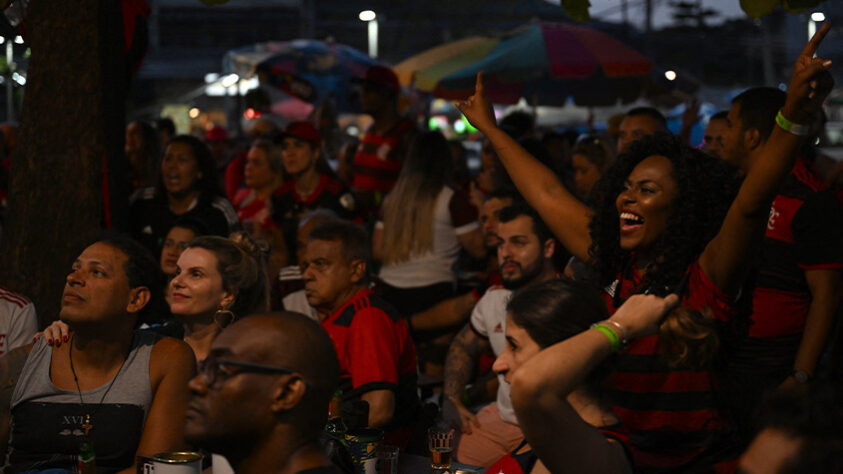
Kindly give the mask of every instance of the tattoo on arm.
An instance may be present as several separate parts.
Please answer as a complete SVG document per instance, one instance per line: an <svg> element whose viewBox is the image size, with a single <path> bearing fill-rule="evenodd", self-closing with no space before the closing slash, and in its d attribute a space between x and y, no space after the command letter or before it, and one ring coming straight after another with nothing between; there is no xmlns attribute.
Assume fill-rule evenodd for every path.
<svg viewBox="0 0 843 474"><path fill-rule="evenodd" d="M471 379L478 357L486 350L490 348L489 342L476 334L467 324L455 338L450 347L446 358L444 372L444 391L446 396L460 400L466 385Z"/></svg>

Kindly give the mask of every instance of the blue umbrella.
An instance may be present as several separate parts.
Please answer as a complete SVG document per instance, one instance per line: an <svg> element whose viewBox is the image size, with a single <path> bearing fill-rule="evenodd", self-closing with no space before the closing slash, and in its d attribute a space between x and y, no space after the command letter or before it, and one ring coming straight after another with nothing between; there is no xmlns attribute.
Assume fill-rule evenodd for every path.
<svg viewBox="0 0 843 474"><path fill-rule="evenodd" d="M243 76L257 74L262 83L269 84L305 101L313 103L319 103L325 100L333 100L340 112L359 110L352 86L352 79L364 77L369 67L379 63L360 51L345 45L308 39L300 39L287 42L264 43L228 52L224 61L224 70Z"/></svg>

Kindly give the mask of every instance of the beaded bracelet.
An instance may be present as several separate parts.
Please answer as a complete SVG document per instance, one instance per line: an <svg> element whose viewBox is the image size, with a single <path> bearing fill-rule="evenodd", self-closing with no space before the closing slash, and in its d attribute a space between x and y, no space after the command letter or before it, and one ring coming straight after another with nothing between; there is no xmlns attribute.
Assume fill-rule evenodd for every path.
<svg viewBox="0 0 843 474"><path fill-rule="evenodd" d="M615 353L619 352L622 348L621 342L619 336L608 326L601 323L591 325L591 329L595 329L602 333L609 339L611 350L614 354Z"/></svg>

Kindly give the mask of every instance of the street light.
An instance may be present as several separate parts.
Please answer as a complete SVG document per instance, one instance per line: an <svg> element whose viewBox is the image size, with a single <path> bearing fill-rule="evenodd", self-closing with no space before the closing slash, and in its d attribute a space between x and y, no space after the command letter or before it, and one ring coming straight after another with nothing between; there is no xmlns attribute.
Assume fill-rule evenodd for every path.
<svg viewBox="0 0 843 474"><path fill-rule="evenodd" d="M364 10L359 13L359 19L368 24L368 48L369 56L373 58L377 58L378 34L378 25L376 13L371 10Z"/></svg>
<svg viewBox="0 0 843 474"><path fill-rule="evenodd" d="M665 77L668 81L673 81L677 78L677 74L676 72L672 70L669 70L664 73Z"/></svg>
<svg viewBox="0 0 843 474"><path fill-rule="evenodd" d="M815 12L810 15L808 22L808 38L809 40L813 37L817 29L816 24L826 20L824 13L820 12Z"/></svg>

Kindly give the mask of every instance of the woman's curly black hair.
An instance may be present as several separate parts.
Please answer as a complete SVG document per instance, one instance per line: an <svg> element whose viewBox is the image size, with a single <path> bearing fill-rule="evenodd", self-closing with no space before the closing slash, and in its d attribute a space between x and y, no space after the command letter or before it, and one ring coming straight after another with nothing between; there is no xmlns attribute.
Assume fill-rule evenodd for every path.
<svg viewBox="0 0 843 474"><path fill-rule="evenodd" d="M738 189L737 175L728 165L682 143L678 137L668 133L660 132L644 137L630 146L606 172L596 186L595 213L590 224L591 245L589 252L591 263L597 271L602 285L611 284L630 263L630 252L621 249L619 235L619 214L615 202L632 170L645 158L656 155L667 157L673 165L673 176L678 185L678 195L674 201L674 210L668 219L664 230L652 245L651 253L657 257L647 265L646 274L636 292L648 291L662 296L678 284L688 267L717 233Z"/></svg>

